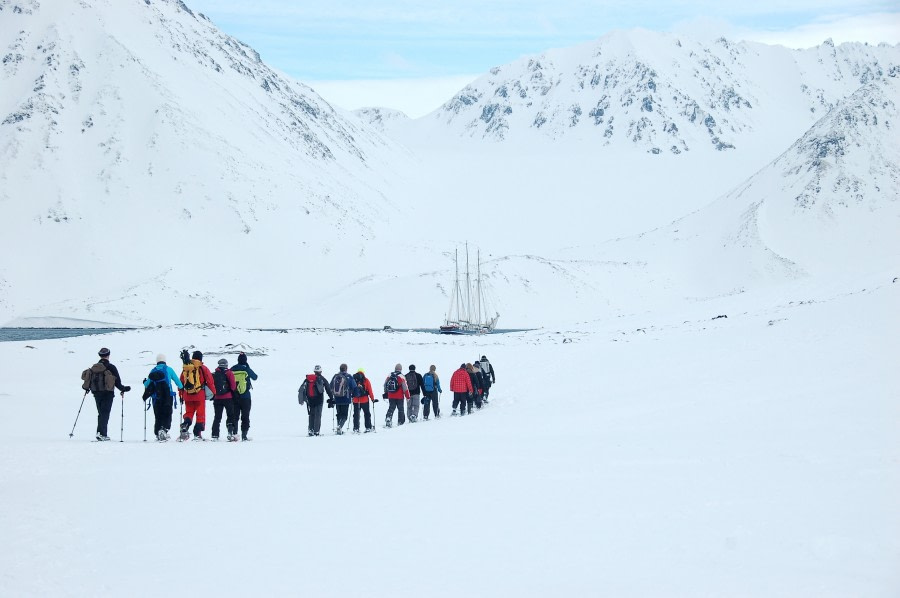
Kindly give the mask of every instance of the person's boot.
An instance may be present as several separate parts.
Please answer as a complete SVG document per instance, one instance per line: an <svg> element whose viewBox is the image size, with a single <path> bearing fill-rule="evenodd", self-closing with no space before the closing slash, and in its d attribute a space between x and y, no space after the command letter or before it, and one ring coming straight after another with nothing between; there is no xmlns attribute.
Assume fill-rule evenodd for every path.
<svg viewBox="0 0 900 598"><path fill-rule="evenodd" d="M185 418L180 426L180 430L179 441L184 441L190 438L189 427L190 429L191 421L189 418Z"/></svg>

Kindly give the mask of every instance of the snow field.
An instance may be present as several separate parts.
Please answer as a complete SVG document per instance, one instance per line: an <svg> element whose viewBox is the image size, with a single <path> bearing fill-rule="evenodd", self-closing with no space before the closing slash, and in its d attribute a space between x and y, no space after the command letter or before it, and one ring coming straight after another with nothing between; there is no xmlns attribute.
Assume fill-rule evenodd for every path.
<svg viewBox="0 0 900 598"><path fill-rule="evenodd" d="M475 338L453 338L411 333L281 333L226 329L171 328L40 342L0 344L0 359L17 369L0 399L11 423L0 441L7 482L0 490L8 547L0 575L10 595L153 595L172 587L224 596L248 594L541 596L546 594L624 596L890 596L900 583L893 564L898 561L898 413L896 285L810 302L783 303L714 321L639 314L577 328ZM302 376L319 362L329 377L343 360L379 383L397 361L423 370L435 362L446 388L454 367L484 353L499 371L490 407L472 417L450 418L450 392L443 393L443 419L382 430L385 403L376 404L377 435L305 438L305 411L294 398ZM224 344L237 342L266 352L249 360L261 378L255 387L250 443L144 443L138 385L160 350L174 366L182 344L196 344L212 365ZM125 443L118 443L119 399L110 420L111 443L90 443L97 413L89 396L73 439L67 437L80 401L78 375L105 345L132 390L125 401ZM325 411L322 430L330 434L330 409Z"/></svg>

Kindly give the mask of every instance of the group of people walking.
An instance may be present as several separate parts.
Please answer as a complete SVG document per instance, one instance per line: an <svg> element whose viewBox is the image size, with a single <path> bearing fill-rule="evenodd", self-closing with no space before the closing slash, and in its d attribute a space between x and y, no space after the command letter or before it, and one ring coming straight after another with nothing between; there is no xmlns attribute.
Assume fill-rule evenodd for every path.
<svg viewBox="0 0 900 598"><path fill-rule="evenodd" d="M175 407L182 406L178 440L204 440L207 399L213 402L214 417L211 432L212 441L219 440L223 412L225 416L226 439L231 442L249 440L252 382L259 378L249 365L247 355L241 351L235 365L229 368L228 359L220 358L213 372L204 364L202 351L181 353L182 371L179 376L167 363L165 354L156 355L156 364L143 381L145 408L154 412L154 436L161 442L169 441ZM298 391L298 403L306 406L308 414L308 436L320 436L323 406L335 409L335 434L342 435L353 407L352 431L360 434L361 413L365 432L373 432L374 404L380 401L362 367L351 375L346 364L342 364L330 381L323 376L321 366L316 365L311 374L306 375ZM392 428L395 411L398 425L418 421L421 404L423 420L441 417L440 398L443 391L435 364L422 376L411 363L405 375L399 362L383 381L381 397L388 404L384 427ZM494 368L485 355L471 363L464 363L451 375L450 390L453 394L452 416L464 416L488 403L490 390L496 379ZM98 412L96 441L108 441L108 422L116 389L123 396L132 388L123 384L117 368L109 362L110 350L104 347L98 353L100 360L82 373L83 389L93 394Z"/></svg>
<svg viewBox="0 0 900 598"><path fill-rule="evenodd" d="M435 365L430 366L428 372L423 375L418 372L414 364L410 364L405 375L401 364L397 363L384 380L380 400L374 393L371 381L361 367L351 377L347 364L341 364L338 371L330 381L322 374L322 367L317 364L305 378L298 391L298 403L306 406L308 414L308 436L321 436L321 425L324 406L335 409L334 433L342 435L349 416L349 408L353 407L352 431L360 434L360 411L364 417L364 433L376 431L373 424L375 403L384 400L388 403L384 425L388 428L393 427L394 413L397 413L397 425L418 422L421 404L423 420L441 417L440 398L443 391ZM496 381L495 370L485 355L472 363L463 363L451 376L450 389L454 394L451 416L465 415L483 407L489 400L490 388Z"/></svg>
<svg viewBox="0 0 900 598"><path fill-rule="evenodd" d="M159 442L169 441L175 408L182 404L179 440L189 440L193 431L194 440L204 440L202 434L205 429L207 399L213 402L214 417L212 428L212 440L219 440L223 412L226 422L227 441L249 440L252 381L258 380L258 376L248 365L247 355L241 351L237 358L237 363L229 369L227 358L218 359L216 370L212 371L203 363L203 352L195 351L190 355L184 349L180 356L183 363L180 376L168 365L164 354L156 355L156 364L143 381L144 391L142 395L146 410L153 409L155 422L153 432ZM83 389L93 394L98 410L96 441L109 441L108 422L116 388L122 396L132 388L123 384L117 368L109 360L111 351L103 347L98 353L100 360L82 373Z"/></svg>

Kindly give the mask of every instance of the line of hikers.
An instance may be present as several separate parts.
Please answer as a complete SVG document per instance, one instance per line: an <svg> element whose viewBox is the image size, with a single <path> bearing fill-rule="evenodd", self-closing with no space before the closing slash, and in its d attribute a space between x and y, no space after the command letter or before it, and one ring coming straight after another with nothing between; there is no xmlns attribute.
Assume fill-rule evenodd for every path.
<svg viewBox="0 0 900 598"><path fill-rule="evenodd" d="M341 435L349 417L350 406L353 405L353 433L360 433L360 412L363 414L365 433L376 431L373 422L374 404L381 400L375 396L372 384L362 367L350 376L347 364L341 364L338 371L329 382L322 373L322 367L317 364L305 378L298 391L298 403L306 406L308 414L308 436L320 436L323 406L335 409L335 433ZM398 363L384 381L381 399L388 401L384 427L390 428L393 424L393 416L396 411L398 425L404 425L408 418L411 423L418 421L420 403L423 407L423 418L427 421L433 412L435 418L441 418L439 400L443 390L434 364L424 376L417 371L414 364L409 365L408 373L402 374L402 364ZM496 381L494 368L485 355L480 360L460 366L451 377L450 389L454 396L451 416L464 415L488 402L490 388Z"/></svg>
<svg viewBox="0 0 900 598"><path fill-rule="evenodd" d="M192 431L194 440L204 440L207 400L213 401L214 415L211 439L218 440L224 411L228 441L249 440L252 381L259 377L248 365L247 355L241 351L235 365L229 368L227 358L218 359L216 370L211 372L203 362L203 352L182 350L180 356L183 364L180 376L167 364L165 354L156 355L157 364L143 381L145 409L155 411L154 436L161 442L169 440L174 410L180 396L182 409L179 441L189 440ZM373 432L374 403L379 401L362 367L350 376L347 364L342 364L330 382L322 375L322 368L317 364L298 389L298 403L306 406L308 414L308 436L320 436L323 406L328 395L327 406L336 410L335 434L341 435L349 417L349 409L353 404L353 432L360 433L360 411L364 417L365 432ZM384 426L392 427L394 411L398 412L398 425L404 425L407 412L410 422L417 422L421 403L425 420L441 417L439 402L442 389L436 366L432 365L423 377L412 364L405 375L399 362L384 381L382 399L389 402ZM487 404L491 386L496 382L494 368L484 355L478 361L461 364L451 377L450 389L454 394L451 416L464 415ZM108 422L116 388L123 397L132 387L123 385L117 368L109 362L110 350L104 347L98 353L100 360L82 373L83 389L93 394L98 412L96 441L108 441Z"/></svg>

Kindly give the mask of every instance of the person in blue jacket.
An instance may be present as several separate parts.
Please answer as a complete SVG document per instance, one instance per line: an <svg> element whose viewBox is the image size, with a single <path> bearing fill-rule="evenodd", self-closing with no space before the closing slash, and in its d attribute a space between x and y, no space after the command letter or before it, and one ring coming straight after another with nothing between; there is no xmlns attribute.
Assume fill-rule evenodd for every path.
<svg viewBox="0 0 900 598"><path fill-rule="evenodd" d="M333 376L330 387L333 393L333 398L329 398L328 405L330 409L337 405L337 423L336 434L341 435L343 425L347 422L349 414L349 410L352 399L357 393L357 385L354 379L348 372L348 364L341 364L339 372Z"/></svg>
<svg viewBox="0 0 900 598"><path fill-rule="evenodd" d="M245 353L241 352L238 356L236 365L232 366L231 370L235 373L238 389L242 386L239 380L242 376L237 372L246 372L246 389L244 393L234 393L235 426L240 419L240 425L242 441L249 441L248 434L250 425L249 414L251 407L251 396L250 389L253 387L251 381L257 380L259 376L249 367L247 357Z"/></svg>
<svg viewBox="0 0 900 598"><path fill-rule="evenodd" d="M169 437L169 432L172 423L173 409L177 404L175 392L171 386L173 382L178 389L183 389L183 384L172 368L166 364L166 356L160 353L156 358L157 364L151 371L143 382L145 389L143 400L151 398L155 417L154 434L159 441L167 441Z"/></svg>
<svg viewBox="0 0 900 598"><path fill-rule="evenodd" d="M430 413L430 408L433 408L434 418L440 418L439 398L442 391L438 374L437 374L435 365L431 365L428 373L423 376L423 397L422 402L424 405L424 420L428 421Z"/></svg>

